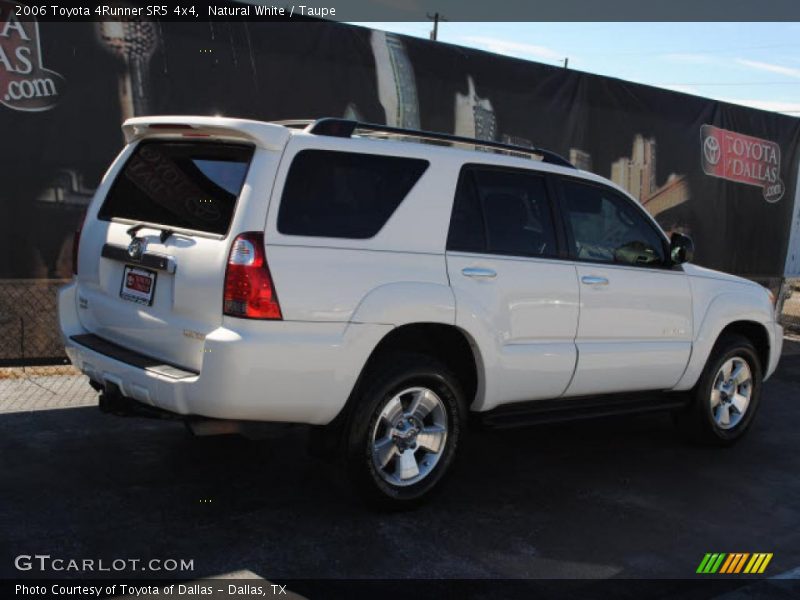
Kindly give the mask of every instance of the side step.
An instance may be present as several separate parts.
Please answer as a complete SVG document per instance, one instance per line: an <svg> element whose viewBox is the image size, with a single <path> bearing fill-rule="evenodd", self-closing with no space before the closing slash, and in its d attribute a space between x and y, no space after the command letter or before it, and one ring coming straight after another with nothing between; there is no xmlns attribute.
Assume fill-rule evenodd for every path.
<svg viewBox="0 0 800 600"><path fill-rule="evenodd" d="M685 406L689 399L685 393L669 392L646 392L633 394L611 394L599 396L567 398L521 402L502 406L484 413L476 413L475 418L486 427L503 428L585 419L677 409Z"/></svg>

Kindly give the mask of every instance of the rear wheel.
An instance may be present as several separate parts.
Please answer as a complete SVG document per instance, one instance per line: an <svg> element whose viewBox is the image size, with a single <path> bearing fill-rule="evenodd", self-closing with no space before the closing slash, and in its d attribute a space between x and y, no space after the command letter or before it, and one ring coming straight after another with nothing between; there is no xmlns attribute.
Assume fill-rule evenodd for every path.
<svg viewBox="0 0 800 600"><path fill-rule="evenodd" d="M719 339L694 390L690 404L676 415L676 422L680 429L694 441L714 445L730 445L741 439L753 422L760 400L762 377L762 369L754 345L746 338L739 335L725 335Z"/></svg>
<svg viewBox="0 0 800 600"><path fill-rule="evenodd" d="M347 433L347 470L359 493L370 503L392 509L411 508L427 498L438 488L451 467L463 435L466 413L464 398L457 378L440 362L428 356L403 354L390 357L372 370L357 400Z"/></svg>

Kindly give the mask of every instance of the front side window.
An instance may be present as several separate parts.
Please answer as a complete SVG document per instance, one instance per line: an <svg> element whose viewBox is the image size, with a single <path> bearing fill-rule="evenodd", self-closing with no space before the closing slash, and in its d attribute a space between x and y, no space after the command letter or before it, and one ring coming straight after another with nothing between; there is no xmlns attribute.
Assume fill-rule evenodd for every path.
<svg viewBox="0 0 800 600"><path fill-rule="evenodd" d="M448 241L448 249L472 252L537 257L555 256L557 252L556 238L544 179L536 174L476 167L469 167L462 172L455 198Z"/></svg>
<svg viewBox="0 0 800 600"><path fill-rule="evenodd" d="M428 161L420 159L335 151L303 150L296 155L289 170L278 215L278 229L281 234L358 239L372 238L382 228L428 167Z"/></svg>
<svg viewBox="0 0 800 600"><path fill-rule="evenodd" d="M602 187L571 181L563 181L562 186L565 203L565 215L572 234L575 255L578 259L631 265L658 266L666 264L663 239L648 220L629 201L613 191Z"/></svg>

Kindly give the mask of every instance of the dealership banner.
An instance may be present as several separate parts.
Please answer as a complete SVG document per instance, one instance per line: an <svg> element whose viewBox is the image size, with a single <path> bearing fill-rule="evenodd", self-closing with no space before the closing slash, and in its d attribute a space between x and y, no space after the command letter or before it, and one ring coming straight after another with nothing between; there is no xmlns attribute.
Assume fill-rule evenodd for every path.
<svg viewBox="0 0 800 600"><path fill-rule="evenodd" d="M0 199L0 279L69 277L73 233L103 174L124 143L119 125L127 117L146 114L201 114L269 120L336 116L553 149L580 167L609 178L632 194L668 231L684 231L695 238L697 263L758 279L782 277L785 264L795 264L787 254L793 222L800 230L795 211L800 119L445 44L336 23L231 20L155 21L144 20L55 22L32 17L15 18L16 1L0 0L0 127L3 133Z"/></svg>
<svg viewBox="0 0 800 600"><path fill-rule="evenodd" d="M703 170L706 174L746 184L762 187L765 201L776 202L783 197L785 189L780 177L781 167L781 150L777 143L704 124L701 129L703 152Z"/></svg>

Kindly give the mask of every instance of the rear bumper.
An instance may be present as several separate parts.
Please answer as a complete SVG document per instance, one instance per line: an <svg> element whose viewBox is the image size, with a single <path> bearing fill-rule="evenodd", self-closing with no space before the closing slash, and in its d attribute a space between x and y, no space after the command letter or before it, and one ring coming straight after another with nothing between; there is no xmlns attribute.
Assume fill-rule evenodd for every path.
<svg viewBox="0 0 800 600"><path fill-rule="evenodd" d="M114 384L125 397L177 414L226 419L303 423L322 425L334 419L346 402L363 365L378 342L392 327L388 325L270 321L253 321L229 319L205 338L203 362L199 373L179 372L155 368L96 344L81 344L74 338L90 333L81 325L76 300L76 287L73 282L61 289L59 300L59 318L67 354L74 365L94 381L104 386Z"/></svg>

